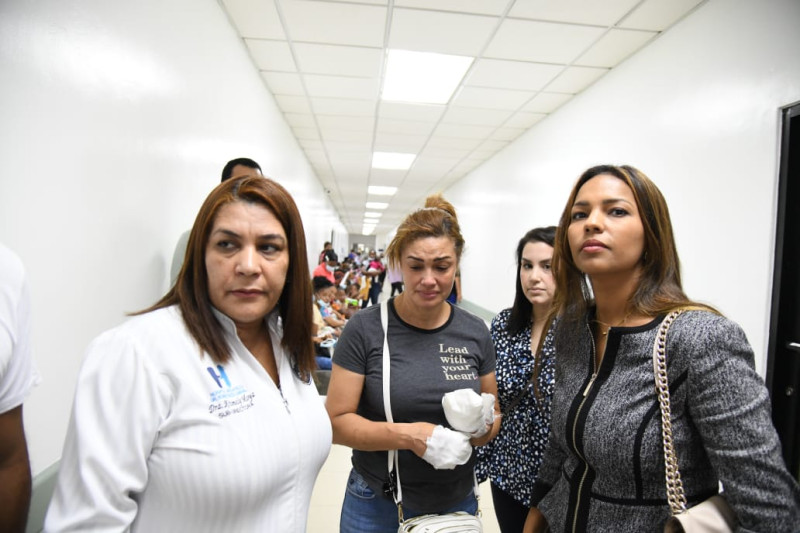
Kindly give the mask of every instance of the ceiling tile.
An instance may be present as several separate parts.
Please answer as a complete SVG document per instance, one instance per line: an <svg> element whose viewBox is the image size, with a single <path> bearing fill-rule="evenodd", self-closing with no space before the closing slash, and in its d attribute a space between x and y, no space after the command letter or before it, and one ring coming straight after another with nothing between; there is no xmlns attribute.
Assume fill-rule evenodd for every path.
<svg viewBox="0 0 800 533"><path fill-rule="evenodd" d="M623 20L619 26L622 27L658 31L663 31L676 22L682 17L699 5L705 2L705 0L646 0L629 16Z"/></svg>
<svg viewBox="0 0 800 533"><path fill-rule="evenodd" d="M486 87L538 91L562 71L564 66L547 64L516 61L509 61L483 58L477 61L465 82L465 85Z"/></svg>
<svg viewBox="0 0 800 533"><path fill-rule="evenodd" d="M409 171L406 180L412 180L429 179L443 174L449 171L457 165L462 158L426 156L418 159Z"/></svg>
<svg viewBox="0 0 800 533"><path fill-rule="evenodd" d="M374 150L379 151L405 153L418 153L424 146L428 139L428 135L406 135L395 133L387 133L377 132L374 145Z"/></svg>
<svg viewBox="0 0 800 533"><path fill-rule="evenodd" d="M524 111L541 113L551 113L572 97L572 94L552 93L543 92L538 94L522 108Z"/></svg>
<svg viewBox="0 0 800 533"><path fill-rule="evenodd" d="M421 158L433 157L442 158L451 158L460 160L469 155L472 149L461 148L445 146L435 146L429 143L418 156Z"/></svg>
<svg viewBox="0 0 800 533"><path fill-rule="evenodd" d="M489 15L502 15L510 1L506 0L395 0L393 4L397 7L406 7L456 12L471 13Z"/></svg>
<svg viewBox="0 0 800 533"><path fill-rule="evenodd" d="M289 38L294 42L310 42L375 47L383 47L387 7L334 2L295 0L287 2L281 2L281 8L288 28Z"/></svg>
<svg viewBox="0 0 800 533"><path fill-rule="evenodd" d="M493 140L487 140L480 145L476 151L476 153L479 151L483 151L492 153L496 153L497 151L501 150L507 146L510 143L506 141Z"/></svg>
<svg viewBox="0 0 800 533"><path fill-rule="evenodd" d="M324 141L330 140L339 142L354 143L360 144L364 148L369 150L372 144L372 131L343 130L338 128L328 128L320 127L320 132Z"/></svg>
<svg viewBox="0 0 800 533"><path fill-rule="evenodd" d="M275 101L284 113L304 113L306 114L311 113L311 108L306 97L302 96L280 95L274 95Z"/></svg>
<svg viewBox="0 0 800 533"><path fill-rule="evenodd" d="M516 110L536 93L527 91L519 91L473 87L464 87L452 101L453 105L464 107L472 107L489 109L512 110Z"/></svg>
<svg viewBox="0 0 800 533"><path fill-rule="evenodd" d="M516 2L509 13L508 17L517 17L540 20L606 26L612 26L628 13L640 0L560 0L556 1L550 0L527 0Z"/></svg>
<svg viewBox="0 0 800 533"><path fill-rule="evenodd" d="M231 19L242 37L247 38L280 39L285 39L285 35L273 0L221 0L225 7Z"/></svg>
<svg viewBox="0 0 800 533"><path fill-rule="evenodd" d="M606 31L604 28L512 19L506 19L484 53L484 57L563 64L569 64L582 53Z"/></svg>
<svg viewBox="0 0 800 533"><path fill-rule="evenodd" d="M502 127L498 129L493 133L491 137L493 140L506 141L512 141L528 130L521 128Z"/></svg>
<svg viewBox="0 0 800 533"><path fill-rule="evenodd" d="M379 80L372 78L363 78L317 75L314 74L310 75L304 75L304 80L309 96L314 97L319 97L367 99L372 99L377 98L379 86Z"/></svg>
<svg viewBox="0 0 800 533"><path fill-rule="evenodd" d="M482 158L485 160L490 158L494 156L499 150L490 151L488 150L481 150L479 149L472 152L469 157L472 158ZM506 145L511 143L505 142Z"/></svg>
<svg viewBox="0 0 800 533"><path fill-rule="evenodd" d="M570 67L565 70L554 82L547 87L548 90L563 93L577 94L608 72L609 69L589 67Z"/></svg>
<svg viewBox="0 0 800 533"><path fill-rule="evenodd" d="M293 127L292 130L296 138L300 140L320 140L319 131L315 128L297 127Z"/></svg>
<svg viewBox="0 0 800 533"><path fill-rule="evenodd" d="M381 169L371 168L369 182L370 185L388 186L397 186L401 183L407 172L407 170L401 170Z"/></svg>
<svg viewBox="0 0 800 533"><path fill-rule="evenodd" d="M316 128L317 126L313 114L285 113L284 115L287 122L291 127L299 127Z"/></svg>
<svg viewBox="0 0 800 533"><path fill-rule="evenodd" d="M442 118L442 123L491 126L498 126L507 120L513 113L509 110L503 110L485 109L450 106Z"/></svg>
<svg viewBox="0 0 800 533"><path fill-rule="evenodd" d="M547 115L543 113L539 113L517 112L509 120L504 123L504 127L510 127L528 129L543 119Z"/></svg>
<svg viewBox="0 0 800 533"><path fill-rule="evenodd" d="M620 30L612 29L607 33L585 53L574 62L579 65L602 67L612 68L644 46L658 34L654 32L631 30Z"/></svg>
<svg viewBox="0 0 800 533"><path fill-rule="evenodd" d="M396 8L393 12L388 47L392 49L433 52L474 57L480 53L486 42L491 36L497 23L497 18L474 15Z"/></svg>
<svg viewBox="0 0 800 533"><path fill-rule="evenodd" d="M306 156L310 163L316 167L318 166L322 168L328 167L328 158L323 150L308 149L305 150Z"/></svg>
<svg viewBox="0 0 800 533"><path fill-rule="evenodd" d="M403 119L417 121L438 121L447 107L443 105L410 104L395 102L389 102L381 101L378 113L380 118L384 118Z"/></svg>
<svg viewBox="0 0 800 533"><path fill-rule="evenodd" d="M483 158L467 158L459 163L451 172L453 174L459 174L462 176L472 171L486 160Z"/></svg>
<svg viewBox="0 0 800 533"><path fill-rule="evenodd" d="M257 39L245 39L245 42L257 66L260 70L264 70L290 72L296 72L296 67L287 41L280 41Z"/></svg>
<svg viewBox="0 0 800 533"><path fill-rule="evenodd" d="M470 152L478 147L486 137L484 136L477 138L461 138L449 137L441 135L434 135L428 142L423 153L431 153L431 150L444 149Z"/></svg>
<svg viewBox="0 0 800 533"><path fill-rule="evenodd" d="M305 94L299 74L294 73L272 72L261 72L262 76L267 83L273 95L296 95L301 96Z"/></svg>
<svg viewBox="0 0 800 533"><path fill-rule="evenodd" d="M464 139L484 139L493 133L495 126L482 126L474 125L454 124L440 123L436 128L434 136L450 137Z"/></svg>
<svg viewBox="0 0 800 533"><path fill-rule="evenodd" d="M304 139L298 139L300 145L304 151L313 150L324 151L323 144L320 140Z"/></svg>
<svg viewBox="0 0 800 533"><path fill-rule="evenodd" d="M358 175L366 177L370 167L371 162L369 158L365 157L359 157L355 154L338 153L330 156L331 165L338 176L342 176L344 172L353 174L346 179L351 180L358 179Z"/></svg>
<svg viewBox="0 0 800 533"><path fill-rule="evenodd" d="M368 77L379 78L383 57L383 51L379 48L372 48L306 43L295 43L293 46L300 69L305 73L338 75L343 76Z"/></svg>
<svg viewBox="0 0 800 533"><path fill-rule="evenodd" d="M370 116L374 116L377 104L375 99L355 100L356 99L335 98L311 97L311 105L316 113L326 115Z"/></svg>
<svg viewBox="0 0 800 533"><path fill-rule="evenodd" d="M408 135L424 136L427 137L433 130L437 122L430 122L392 119L384 118L379 118L377 125L377 133L398 133Z"/></svg>
<svg viewBox="0 0 800 533"><path fill-rule="evenodd" d="M356 153L371 159L371 152L368 147L365 147L363 143L346 142L337 140L326 140L325 142L326 148L331 154L336 153L351 154Z"/></svg>
<svg viewBox="0 0 800 533"><path fill-rule="evenodd" d="M339 129L349 131L359 131L372 133L374 128L374 119L370 117L336 116L330 115L318 115L317 122L320 128L329 129Z"/></svg>

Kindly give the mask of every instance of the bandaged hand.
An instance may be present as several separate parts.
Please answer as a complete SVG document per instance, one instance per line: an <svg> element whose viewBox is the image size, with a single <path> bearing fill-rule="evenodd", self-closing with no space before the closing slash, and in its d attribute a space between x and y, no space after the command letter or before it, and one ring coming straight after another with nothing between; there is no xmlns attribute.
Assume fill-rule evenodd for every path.
<svg viewBox="0 0 800 533"><path fill-rule="evenodd" d="M426 441L427 447L425 452L422 458L430 464L436 469L453 469L458 465L465 464L470 458L472 451L472 447L469 442L469 437L462 433L448 429L440 425L436 425L432 434Z"/></svg>
<svg viewBox="0 0 800 533"><path fill-rule="evenodd" d="M465 388L447 393L443 396L442 403L446 418L451 427L459 431L466 433L471 437L476 438L485 435L489 430L495 419L494 408L495 400L494 395L486 393L479 395L473 390Z"/></svg>

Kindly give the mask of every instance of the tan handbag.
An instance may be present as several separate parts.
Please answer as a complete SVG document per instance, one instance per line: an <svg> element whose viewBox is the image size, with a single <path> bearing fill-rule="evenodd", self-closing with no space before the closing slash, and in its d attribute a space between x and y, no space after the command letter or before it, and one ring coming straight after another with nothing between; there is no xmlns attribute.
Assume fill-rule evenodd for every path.
<svg viewBox="0 0 800 533"><path fill-rule="evenodd" d="M670 312L661 323L653 348L653 360L656 390L662 415L662 434L665 464L667 497L672 515L667 521L664 528L664 533L731 533L738 523L735 514L722 495L718 494L688 509L673 443L672 433L670 400L666 361L666 336L671 323L684 311L680 309Z"/></svg>

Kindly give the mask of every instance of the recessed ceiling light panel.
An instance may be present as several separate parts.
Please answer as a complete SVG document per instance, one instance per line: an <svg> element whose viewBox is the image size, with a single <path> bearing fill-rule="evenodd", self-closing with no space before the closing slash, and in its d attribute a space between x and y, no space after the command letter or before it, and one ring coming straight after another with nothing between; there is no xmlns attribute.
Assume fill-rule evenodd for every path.
<svg viewBox="0 0 800 533"><path fill-rule="evenodd" d="M377 195L390 196L394 195L397 191L398 187L384 186L372 186L372 185L368 187L368 194Z"/></svg>
<svg viewBox="0 0 800 533"><path fill-rule="evenodd" d="M474 60L472 57L400 50L388 50L386 73L381 98L385 100L412 103L447 104Z"/></svg>
<svg viewBox="0 0 800 533"><path fill-rule="evenodd" d="M379 169L399 169L403 170L408 169L416 158L416 154L388 152L373 152L372 167Z"/></svg>

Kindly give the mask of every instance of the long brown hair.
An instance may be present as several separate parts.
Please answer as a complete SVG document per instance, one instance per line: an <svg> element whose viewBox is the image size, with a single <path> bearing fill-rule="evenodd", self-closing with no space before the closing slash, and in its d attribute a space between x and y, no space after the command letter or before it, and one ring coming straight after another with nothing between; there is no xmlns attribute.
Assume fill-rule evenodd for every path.
<svg viewBox="0 0 800 533"><path fill-rule="evenodd" d="M575 183L561 216L556 235L552 265L556 287L547 325L548 329L557 316L561 324L569 323L571 328L582 320L594 302L587 277L576 265L569 246L568 233L573 205L582 186L592 178L604 174L616 177L626 183L632 192L644 230L644 250L641 260L641 273L638 284L628 303L628 310L639 315L657 316L678 308L702 309L717 313L715 309L707 305L690 300L682 289L679 260L668 208L662 193L644 173L631 166L599 165L586 170ZM538 386L539 365L537 360L534 369L534 388L537 398L541 398Z"/></svg>
<svg viewBox="0 0 800 533"><path fill-rule="evenodd" d="M284 287L277 305L283 324L283 335L281 344L287 352L298 375L306 380L315 366L313 346L310 334L312 321L312 302L305 236L301 218L296 205L288 191L275 181L260 177L242 177L224 181L212 191L201 206L189 236L184 262L174 286L155 305L133 314L141 314L174 305L179 306L187 328L200 347L219 363L227 362L231 356L230 349L224 339L224 331L213 313L209 292L205 256L209 236L221 207L234 202L242 202L262 205L275 215L286 233L288 244L289 264Z"/></svg>
<svg viewBox="0 0 800 533"><path fill-rule="evenodd" d="M572 256L568 240L568 232L573 204L581 187L592 178L602 174L611 175L625 182L632 191L644 230L644 252L641 259L641 276L629 303L629 312L647 316L655 316L666 313L678 307L696 307L714 310L708 306L694 302L687 297L682 288L680 272L680 264L668 208L662 193L644 173L631 166L600 165L590 168L581 175L573 188L561 217L556 236L553 259L553 266L556 288L554 299L553 312L568 322L581 319L593 303L587 278L577 267Z"/></svg>

